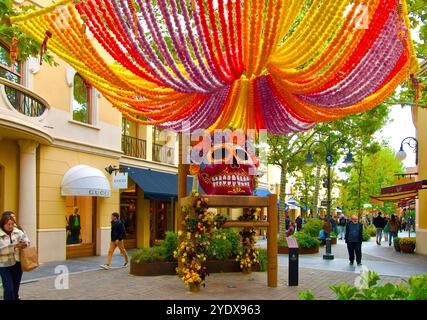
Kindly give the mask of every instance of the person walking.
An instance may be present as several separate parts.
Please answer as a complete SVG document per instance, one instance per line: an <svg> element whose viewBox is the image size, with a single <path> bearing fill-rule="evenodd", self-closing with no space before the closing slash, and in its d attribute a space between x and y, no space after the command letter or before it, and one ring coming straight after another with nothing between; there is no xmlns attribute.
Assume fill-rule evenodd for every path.
<svg viewBox="0 0 427 320"><path fill-rule="evenodd" d="M127 267L129 258L124 246L125 228L122 222L121 222L119 214L115 211L111 216L111 241L106 263L105 265L101 265L100 267L107 270L110 269L110 265L114 251L118 246L125 259L125 263L124 263L123 267Z"/></svg>
<svg viewBox="0 0 427 320"><path fill-rule="evenodd" d="M296 224L297 232L301 231L303 222L303 218L302 220L301 216L299 216L296 218L296 222L295 220Z"/></svg>
<svg viewBox="0 0 427 320"><path fill-rule="evenodd" d="M399 222L395 215L393 214L392 213L390 221L388 222L389 230L389 237L388 242L389 240L389 246L391 246L393 238L396 237L399 229Z"/></svg>
<svg viewBox="0 0 427 320"><path fill-rule="evenodd" d="M377 245L381 245L381 241L382 237L383 229L385 226L385 221L383 217L381 215L383 214L380 212L378 212L378 214L373 220L373 224L376 228L376 241Z"/></svg>
<svg viewBox="0 0 427 320"><path fill-rule="evenodd" d="M344 214L341 214L341 215L338 222L339 232L339 239L342 240L344 235L345 235L345 229L347 224L347 220Z"/></svg>
<svg viewBox="0 0 427 320"><path fill-rule="evenodd" d="M15 226L17 222L12 217L13 213L9 211L5 211L0 219L0 274L3 286L3 300L19 300L19 292L22 275L23 274L20 261L20 250L30 245L30 243L26 234Z"/></svg>
<svg viewBox="0 0 427 320"><path fill-rule="evenodd" d="M346 227L345 240L347 247L349 255L350 265L354 265L354 260L356 255L356 261L358 266L361 266L362 254L361 248L363 239L363 224L358 221L358 217L355 215L351 215L351 221L347 223Z"/></svg>

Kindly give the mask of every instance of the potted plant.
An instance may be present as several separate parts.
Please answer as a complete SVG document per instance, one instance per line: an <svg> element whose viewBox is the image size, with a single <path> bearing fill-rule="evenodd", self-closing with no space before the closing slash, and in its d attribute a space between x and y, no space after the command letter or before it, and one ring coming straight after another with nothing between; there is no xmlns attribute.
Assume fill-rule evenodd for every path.
<svg viewBox="0 0 427 320"><path fill-rule="evenodd" d="M166 232L166 237L160 246L156 246L149 248L143 248L136 251L132 254L130 264L130 274L142 276L171 275L176 275L177 262L173 255L177 247L177 233L171 232Z"/></svg>
<svg viewBox="0 0 427 320"><path fill-rule="evenodd" d="M367 229L368 231L370 236L372 237L376 237L376 227L374 225L370 225L370 227L369 225Z"/></svg>
<svg viewBox="0 0 427 320"><path fill-rule="evenodd" d="M403 237L405 238L400 238L399 243L401 252L408 253L413 253L415 249L416 245L416 238L408 237Z"/></svg>
<svg viewBox="0 0 427 320"><path fill-rule="evenodd" d="M400 238L398 237L394 237L393 241L395 250L398 252L400 252L401 251L400 246Z"/></svg>
<svg viewBox="0 0 427 320"><path fill-rule="evenodd" d="M308 234L304 232L296 232L293 237L295 237L297 241L299 250L299 254L311 254L318 253L319 251L320 241ZM279 241L278 246L279 244L279 249L278 253L281 254L287 254L289 253L286 241L282 242Z"/></svg>

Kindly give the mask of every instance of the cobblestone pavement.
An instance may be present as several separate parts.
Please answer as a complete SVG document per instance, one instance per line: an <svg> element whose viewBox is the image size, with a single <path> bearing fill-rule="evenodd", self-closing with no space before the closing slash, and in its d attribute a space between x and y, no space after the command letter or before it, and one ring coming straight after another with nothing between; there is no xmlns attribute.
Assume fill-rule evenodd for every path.
<svg viewBox="0 0 427 320"><path fill-rule="evenodd" d="M69 299L90 300L181 300L195 300L199 299L208 300L294 300L298 299L298 292L310 289L318 299L332 299L337 298L327 286L344 282L352 285L358 274L329 271L321 271L313 269L300 269L299 287L289 287L286 282L288 278L287 268L280 268L280 274L277 288L267 288L267 272L254 272L248 275L240 273L234 273L212 274L207 278L206 287L197 293L190 293L177 276L138 277L129 274L128 269L104 270L87 272L78 274L70 275L68 290L55 290L55 279L46 279L35 282L22 284L20 294L22 299L29 300L37 299L42 300L65 300ZM398 277L382 277L382 283L388 282L397 283L402 279Z"/></svg>
<svg viewBox="0 0 427 320"><path fill-rule="evenodd" d="M288 255L279 255L279 279L277 288L267 288L267 272L254 272L249 275L238 273L232 273L212 274L207 278L206 285L199 293L190 293L177 276L140 277L129 275L129 268L122 268L107 270L100 270L99 265L105 262L105 257L92 257L47 263L31 273L25 273L20 292L21 298L27 300L39 299L44 300L66 300L71 299L92 300L96 299L107 300L113 299L126 300L179 300L209 299L242 300L262 299L269 300L293 300L298 298L298 292L311 289L314 295L320 299L336 299L335 294L327 287L341 282L353 284L363 268L348 265L348 255L345 242L339 239L337 245L333 245L332 249L335 259L331 261L323 260L322 256L325 251L325 247L321 248L319 253L314 255L300 255L299 266L299 287L291 287L287 286L288 274ZM395 252L393 248L384 243L380 246L376 245L375 238L363 243L363 266L380 274L382 283L390 282L397 283L411 275L420 274L427 274L427 257L414 254L404 254ZM55 283L58 279L54 269L60 266L66 266L69 271L69 289L63 290L55 290ZM123 264L123 257L115 254L111 266L119 266ZM266 247L266 240L260 240L257 246Z"/></svg>

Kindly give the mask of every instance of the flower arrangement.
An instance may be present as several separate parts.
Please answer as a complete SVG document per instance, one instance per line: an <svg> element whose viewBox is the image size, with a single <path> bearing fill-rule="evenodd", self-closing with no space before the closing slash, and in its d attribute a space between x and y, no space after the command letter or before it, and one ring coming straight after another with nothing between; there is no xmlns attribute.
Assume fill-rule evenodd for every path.
<svg viewBox="0 0 427 320"><path fill-rule="evenodd" d="M416 244L416 238L410 237L404 237L399 239L399 244L402 246L415 246Z"/></svg>
<svg viewBox="0 0 427 320"><path fill-rule="evenodd" d="M219 214L214 214L208 211L208 202L207 198L203 198L198 192L192 192L192 204L184 209L187 214L185 221L185 231L178 231L178 247L173 256L178 259L179 267L178 265L177 272L181 279L191 290L196 291L202 286L206 286L204 282L209 273L207 268L202 265L206 260L209 252L209 248L212 237L212 233L214 229L221 228L227 218Z"/></svg>
<svg viewBox="0 0 427 320"><path fill-rule="evenodd" d="M255 229L256 228L244 228L239 234L241 239L242 245L242 249L239 253L235 260L240 262L240 267L243 272L250 272L252 267L260 263L259 258L259 252L255 248L255 244L257 239ZM257 213L258 210L256 208L252 208L241 216L239 218L240 221L254 221L258 218Z"/></svg>

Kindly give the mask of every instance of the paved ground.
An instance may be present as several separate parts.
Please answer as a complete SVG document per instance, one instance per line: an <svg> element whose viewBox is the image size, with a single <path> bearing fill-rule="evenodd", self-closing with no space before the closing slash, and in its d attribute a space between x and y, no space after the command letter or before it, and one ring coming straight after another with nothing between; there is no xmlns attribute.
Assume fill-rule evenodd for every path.
<svg viewBox="0 0 427 320"><path fill-rule="evenodd" d="M325 249L321 248L319 254L314 255L300 256L299 287L291 287L287 286L288 274L288 255L279 255L279 283L277 288L267 288L267 272L254 272L249 275L234 273L213 274L208 277L205 288L198 293L190 293L185 287L177 276L137 277L129 274L129 268L119 268L123 263L123 257L115 255L111 265L119 267L108 271L98 269L99 264L105 263L105 257L97 257L83 258L45 264L33 272L24 274L23 282L20 293L22 299L39 299L43 300L68 299L77 299L90 300L94 299L147 300L153 299L168 300L220 299L231 300L249 299L288 300L298 298L298 292L311 289L315 295L321 299L334 299L335 296L327 286L343 282L353 284L363 267L349 267L348 262L348 256L344 242L339 240L337 245L333 245L332 249L335 259L331 261L327 261L322 258ZM374 239L363 243L363 266L380 273L383 282L397 283L410 275L427 274L427 257L414 254L403 254L395 252L393 248L387 245L377 246ZM67 290L57 290L54 284L66 284L58 277L63 271L65 265L70 273ZM262 247L266 247L266 241L262 240L257 244Z"/></svg>

